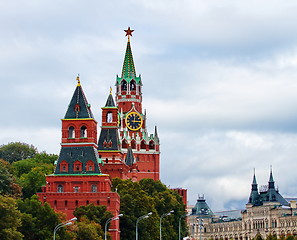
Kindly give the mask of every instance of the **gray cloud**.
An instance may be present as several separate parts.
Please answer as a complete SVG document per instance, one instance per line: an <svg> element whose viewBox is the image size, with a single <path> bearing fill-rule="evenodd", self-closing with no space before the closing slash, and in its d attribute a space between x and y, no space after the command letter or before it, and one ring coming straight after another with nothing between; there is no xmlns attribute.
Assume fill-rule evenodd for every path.
<svg viewBox="0 0 297 240"><path fill-rule="evenodd" d="M47 152L58 153L60 145L60 120L64 115L76 84L75 77L80 72L83 87L97 121L101 120L101 108L105 103L110 87L114 85L116 74L120 74L126 45L123 29L130 25L135 30L132 40L132 47L137 73L141 74L144 85L143 106L147 109L149 129L153 131L154 124L158 125L162 152L161 173L162 181L168 185L188 188L189 203L194 203L198 194L204 193L211 207L216 210L227 208L243 207L249 194L253 170L255 166L260 185L268 183L269 165L273 165L276 180L284 196L296 196L295 177L294 173L297 138L296 127L297 83L297 36L295 24L297 3L278 1L193 1L168 0L160 1L90 1L86 2L65 0L59 2L31 0L0 2L0 25L2 33L0 38L1 106L2 110L0 142L19 141L28 142Z"/></svg>

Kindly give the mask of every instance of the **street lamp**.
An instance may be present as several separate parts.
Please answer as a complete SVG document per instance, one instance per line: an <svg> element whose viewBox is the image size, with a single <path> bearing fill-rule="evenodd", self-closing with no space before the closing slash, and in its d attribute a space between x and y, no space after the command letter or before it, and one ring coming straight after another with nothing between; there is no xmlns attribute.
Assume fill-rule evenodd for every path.
<svg viewBox="0 0 297 240"><path fill-rule="evenodd" d="M189 214L184 214L180 216L179 219L179 236L178 240L182 239L181 238L181 235L180 237L181 233L181 220L184 216L185 217L189 216Z"/></svg>
<svg viewBox="0 0 297 240"><path fill-rule="evenodd" d="M120 219L118 218L123 216L123 214L119 214L118 216L110 218L106 221L105 226L105 238L103 239L107 240L107 228L108 224L112 221Z"/></svg>
<svg viewBox="0 0 297 240"><path fill-rule="evenodd" d="M147 213L147 214L142 216L137 219L136 224L136 240L138 240L138 225L139 221L141 221L143 219L148 218L151 214L152 216L152 212L151 212Z"/></svg>
<svg viewBox="0 0 297 240"><path fill-rule="evenodd" d="M59 224L55 226L54 231L54 235L53 239L55 240L55 237L57 230L61 228L62 227L63 227L73 224L73 221L75 221L78 219L75 217L65 222Z"/></svg>
<svg viewBox="0 0 297 240"><path fill-rule="evenodd" d="M162 240L162 219L163 217L171 215L172 212L173 214L174 210L171 210L171 211L162 215L161 214L160 221L160 240Z"/></svg>

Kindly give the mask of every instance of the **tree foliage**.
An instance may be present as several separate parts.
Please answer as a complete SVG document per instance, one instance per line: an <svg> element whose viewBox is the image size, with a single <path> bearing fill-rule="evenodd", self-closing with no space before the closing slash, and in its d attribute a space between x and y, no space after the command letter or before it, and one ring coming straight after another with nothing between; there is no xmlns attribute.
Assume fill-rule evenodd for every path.
<svg viewBox="0 0 297 240"><path fill-rule="evenodd" d="M15 199L14 199L10 197L2 196L0 194L0 239L3 240L15 240L22 239L23 235L22 234L18 229L21 225L21 213L17 208Z"/></svg>
<svg viewBox="0 0 297 240"><path fill-rule="evenodd" d="M1 159L0 160L0 194L2 195L6 195L13 196L17 197L21 195L21 190L20 186L16 183L16 179L13 175L12 172L13 172L11 167L9 163Z"/></svg>
<svg viewBox="0 0 297 240"><path fill-rule="evenodd" d="M37 196L35 195L29 199L21 200L22 199L17 200L17 204L18 208L22 214L21 219L22 224L19 228L20 232L24 235L25 239L30 240L41 239L39 240L46 239L52 239L53 234L53 230L57 224L58 224L63 220L62 216L55 212L47 203L43 204L39 201ZM64 229L60 229L57 235L61 236L61 239L70 239L69 234L66 233Z"/></svg>
<svg viewBox="0 0 297 240"><path fill-rule="evenodd" d="M74 213L73 213L75 217L77 217L79 221L83 219L87 219L90 221L92 221L101 225L102 226L104 226L106 221L110 218L113 217L112 213L108 211L106 211L106 206L101 206L103 205L95 206L94 204L90 204L86 206L81 206L75 209Z"/></svg>
<svg viewBox="0 0 297 240"><path fill-rule="evenodd" d="M104 232L101 225L84 217L83 216L77 224L76 239L77 240L86 240L84 239L93 240L103 240L104 238Z"/></svg>
<svg viewBox="0 0 297 240"><path fill-rule="evenodd" d="M0 158L10 163L25 159L29 158L33 158L37 153L37 149L32 145L30 145L25 143L17 142L13 142L6 145L1 145L0 148Z"/></svg>
<svg viewBox="0 0 297 240"><path fill-rule="evenodd" d="M163 214L174 210L174 213L162 219L162 239L169 240L178 238L178 225L179 217L185 213L185 207L180 196L174 191L169 189L159 181L155 181L151 179L144 179L139 182L133 182L130 180L113 179L113 189L118 192L121 198L121 211L124 215L121 219L120 223L121 233L121 239L126 240L135 238L135 232L136 222L139 217L151 212L154 213L148 218L140 221L138 227L138 232L142 239L151 240L159 238L160 231L159 230L160 218ZM184 217L182 220L182 231L186 236L186 223Z"/></svg>

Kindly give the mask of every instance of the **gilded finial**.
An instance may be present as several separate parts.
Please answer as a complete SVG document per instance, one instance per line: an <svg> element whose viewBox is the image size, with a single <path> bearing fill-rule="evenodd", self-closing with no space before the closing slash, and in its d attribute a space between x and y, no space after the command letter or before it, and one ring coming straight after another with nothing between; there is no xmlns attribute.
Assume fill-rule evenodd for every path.
<svg viewBox="0 0 297 240"><path fill-rule="evenodd" d="M128 42L130 42L130 36L132 36L132 32L135 30L131 30L129 26L127 30L123 30L127 33L126 34L125 36L128 36Z"/></svg>
<svg viewBox="0 0 297 240"><path fill-rule="evenodd" d="M110 95L112 95L112 87L110 87Z"/></svg>
<svg viewBox="0 0 297 240"><path fill-rule="evenodd" d="M78 74L76 78L76 79L78 82L77 86L81 86L80 83L80 75Z"/></svg>

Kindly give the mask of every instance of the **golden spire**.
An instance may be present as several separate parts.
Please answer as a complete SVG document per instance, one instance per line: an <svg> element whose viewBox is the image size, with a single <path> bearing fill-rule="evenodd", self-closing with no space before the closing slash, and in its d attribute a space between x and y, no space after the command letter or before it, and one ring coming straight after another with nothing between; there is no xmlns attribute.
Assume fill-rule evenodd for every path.
<svg viewBox="0 0 297 240"><path fill-rule="evenodd" d="M78 74L76 78L76 79L78 82L77 86L81 86L80 81L80 75Z"/></svg>
<svg viewBox="0 0 297 240"><path fill-rule="evenodd" d="M110 87L110 95L112 95L112 87Z"/></svg>

